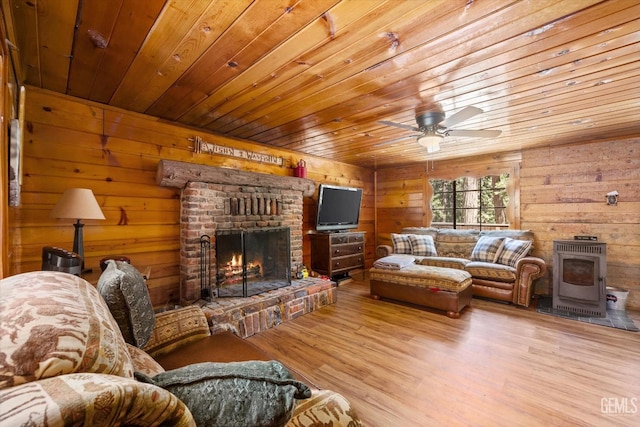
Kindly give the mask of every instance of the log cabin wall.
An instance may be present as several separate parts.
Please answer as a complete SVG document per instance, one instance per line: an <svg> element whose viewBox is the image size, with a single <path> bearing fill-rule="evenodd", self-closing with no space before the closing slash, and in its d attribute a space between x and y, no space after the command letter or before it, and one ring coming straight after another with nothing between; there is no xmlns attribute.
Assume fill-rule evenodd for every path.
<svg viewBox="0 0 640 427"><path fill-rule="evenodd" d="M377 244L390 244L390 234L410 226L429 226L431 219L429 202L432 192L428 179L451 179L461 176L481 176L510 171L510 194L512 198L508 208L508 216L511 228L532 229L535 235L533 255L543 258L549 267L547 275L536 282L536 294L550 294L553 265L552 241L562 239L572 239L574 235L593 235L607 244L607 282L609 286L617 286L631 290L627 304L629 308L640 308L640 187L640 139L599 142L524 150L520 153L509 153L500 155L394 168L380 169L376 172L376 221ZM618 206L606 206L605 194L615 190L620 193Z"/></svg>
<svg viewBox="0 0 640 427"><path fill-rule="evenodd" d="M293 177L293 167L302 157L306 162L308 179L321 183L361 187L364 191L359 230L367 232L366 256L368 267L373 263L374 243L373 172L367 169L317 158L303 157L298 153L218 136L201 131L164 123L156 118L66 96L28 86L26 96L26 114L24 142L24 177L20 207L9 207L10 275L41 269L42 246L59 246L70 250L73 240L73 221L49 218L49 214L66 188L79 187L92 189L106 217L105 221L85 220L84 235L86 266L94 269L87 279L95 283L99 275L99 260L105 256L126 255L140 269L152 268L148 284L153 304L158 307L179 297L179 248L180 226L179 215L180 189L162 187L156 184L156 172L160 158ZM215 144L283 158L287 164L283 167L228 156L193 153L194 135ZM313 197L304 197L303 231L305 235L314 228L317 191ZM303 243L303 258L306 265L310 265L310 240L305 236Z"/></svg>
<svg viewBox="0 0 640 427"><path fill-rule="evenodd" d="M555 146L526 150L522 154L521 185L521 222L523 227L534 230L538 247L551 271L553 271L553 240L573 239L575 235L597 236L599 242L607 243L607 285L630 289L626 307L640 309L640 138L606 142L588 142L578 145ZM607 205L605 195L614 190L619 192L618 205ZM550 291L552 285L548 282L538 284L538 291Z"/></svg>

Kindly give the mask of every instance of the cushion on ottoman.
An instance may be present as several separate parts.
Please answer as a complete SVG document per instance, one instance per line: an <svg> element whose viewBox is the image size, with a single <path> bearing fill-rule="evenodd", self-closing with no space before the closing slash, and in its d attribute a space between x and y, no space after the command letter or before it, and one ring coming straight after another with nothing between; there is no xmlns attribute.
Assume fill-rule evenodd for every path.
<svg viewBox="0 0 640 427"><path fill-rule="evenodd" d="M472 280L470 274L463 270L417 265L414 264L397 271L372 268L370 271L370 278L376 280L386 282L419 287L428 288L432 290L444 290L456 293L465 289L471 285Z"/></svg>

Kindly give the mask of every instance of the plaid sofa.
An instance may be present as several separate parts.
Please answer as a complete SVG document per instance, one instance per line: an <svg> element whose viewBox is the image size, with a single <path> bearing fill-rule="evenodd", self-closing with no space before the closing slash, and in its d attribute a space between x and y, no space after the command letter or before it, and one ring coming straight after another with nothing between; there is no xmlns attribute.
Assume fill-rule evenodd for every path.
<svg viewBox="0 0 640 427"><path fill-rule="evenodd" d="M523 306L529 306L533 292L534 281L546 274L546 263L540 258L532 256L534 237L530 230L465 230L439 229L427 227L408 227L402 229L401 233L392 233L389 245L379 245L376 250L376 256L380 259L393 254L405 254L413 256L415 264L464 270L471 274L473 295L512 303Z"/></svg>

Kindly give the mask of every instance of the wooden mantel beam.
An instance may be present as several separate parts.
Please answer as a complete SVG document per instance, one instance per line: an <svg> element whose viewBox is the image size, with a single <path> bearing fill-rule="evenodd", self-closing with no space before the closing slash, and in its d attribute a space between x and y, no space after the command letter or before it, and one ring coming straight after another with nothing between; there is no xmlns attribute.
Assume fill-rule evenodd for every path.
<svg viewBox="0 0 640 427"><path fill-rule="evenodd" d="M184 188L188 182L197 182L266 187L301 191L304 196L311 197L315 192L316 186L314 181L304 178L274 175L198 164L168 160L163 159L159 162L156 175L157 184L164 187Z"/></svg>

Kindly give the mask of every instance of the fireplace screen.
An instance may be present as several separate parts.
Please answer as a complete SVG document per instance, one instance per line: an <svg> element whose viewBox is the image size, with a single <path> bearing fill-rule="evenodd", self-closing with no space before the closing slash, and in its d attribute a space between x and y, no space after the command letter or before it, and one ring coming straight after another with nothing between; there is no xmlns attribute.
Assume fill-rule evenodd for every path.
<svg viewBox="0 0 640 427"><path fill-rule="evenodd" d="M218 297L244 297L251 296L291 284L291 267L290 234L289 228L260 228L247 230L224 230L216 233L216 281Z"/></svg>

